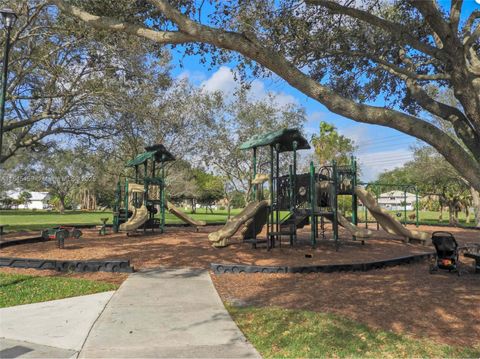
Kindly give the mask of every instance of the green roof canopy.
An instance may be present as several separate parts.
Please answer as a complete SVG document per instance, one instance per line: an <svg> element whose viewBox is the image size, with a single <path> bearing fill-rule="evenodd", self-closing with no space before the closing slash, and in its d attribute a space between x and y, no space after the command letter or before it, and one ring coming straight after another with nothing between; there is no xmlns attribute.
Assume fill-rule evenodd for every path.
<svg viewBox="0 0 480 359"><path fill-rule="evenodd" d="M293 144L296 140L297 144L297 150L310 149L310 146L307 140L306 140L298 129L282 129L271 132L262 134L255 135L247 141L240 145L239 149L244 150L271 145L275 145L279 144L280 146L279 152L293 151Z"/></svg>
<svg viewBox="0 0 480 359"><path fill-rule="evenodd" d="M142 164L148 160L152 159L156 162L163 162L172 161L176 158L161 144L156 145L150 146L145 147L146 152L142 153L138 155L133 159L127 162L126 167L133 167Z"/></svg>

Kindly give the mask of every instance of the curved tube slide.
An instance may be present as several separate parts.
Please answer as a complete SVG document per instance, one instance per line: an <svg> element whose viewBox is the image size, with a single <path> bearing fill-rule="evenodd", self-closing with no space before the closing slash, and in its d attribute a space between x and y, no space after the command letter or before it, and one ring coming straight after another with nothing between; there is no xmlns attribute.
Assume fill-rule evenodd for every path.
<svg viewBox="0 0 480 359"><path fill-rule="evenodd" d="M120 231L127 231L127 232L136 230L137 229L143 225L148 219L148 210L146 206L143 205L139 208L137 208L133 207L133 213L132 215L127 222L121 224L119 228Z"/></svg>
<svg viewBox="0 0 480 359"><path fill-rule="evenodd" d="M251 202L238 214L229 220L220 230L210 233L208 237L210 241L214 247L224 247L228 245L228 240L238 231L241 226L245 224L250 219L255 218L257 214L261 214L263 209L269 205L268 201L264 200L262 201L255 201Z"/></svg>
<svg viewBox="0 0 480 359"><path fill-rule="evenodd" d="M378 205L374 197L361 186L356 186L355 191L357 196L375 218L381 227L388 233L400 236L408 243L411 239L420 241L425 245L431 237L430 233L416 230L410 230L403 226L397 219L393 217L384 209Z"/></svg>
<svg viewBox="0 0 480 359"><path fill-rule="evenodd" d="M133 231L137 229L143 225L148 219L148 210L144 204L139 208L135 207L129 203L129 210L133 211L132 215L127 222L121 224L119 228L120 231ZM131 201L133 193L144 193L144 184L130 183L128 185L128 193L130 198L129 202Z"/></svg>

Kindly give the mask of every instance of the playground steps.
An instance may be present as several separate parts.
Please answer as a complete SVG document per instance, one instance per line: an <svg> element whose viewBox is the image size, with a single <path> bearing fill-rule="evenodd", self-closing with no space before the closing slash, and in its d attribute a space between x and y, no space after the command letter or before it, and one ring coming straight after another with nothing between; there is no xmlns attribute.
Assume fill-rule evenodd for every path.
<svg viewBox="0 0 480 359"><path fill-rule="evenodd" d="M298 229L302 228L307 224L309 223L308 217L306 218L301 218L301 220L294 221L287 223L285 223L281 225L279 233L283 235L297 234L296 233L296 229Z"/></svg>
<svg viewBox="0 0 480 359"><path fill-rule="evenodd" d="M279 230L281 231L275 231L269 232L269 236L271 237L276 236L285 236L294 235L295 233L295 231L283 230Z"/></svg>
<svg viewBox="0 0 480 359"><path fill-rule="evenodd" d="M290 231L294 231L294 227L295 228L299 229L304 227L305 225L309 224L309 214L304 211L296 211L290 216L281 223L281 227L282 231L286 229Z"/></svg>

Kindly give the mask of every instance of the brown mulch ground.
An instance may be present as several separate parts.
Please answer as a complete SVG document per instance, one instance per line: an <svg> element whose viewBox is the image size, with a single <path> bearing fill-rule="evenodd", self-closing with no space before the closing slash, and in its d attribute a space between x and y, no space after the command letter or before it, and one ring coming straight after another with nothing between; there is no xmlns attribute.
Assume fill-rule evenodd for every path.
<svg viewBox="0 0 480 359"><path fill-rule="evenodd" d="M480 336L480 275L469 274L459 278L453 274L441 273L429 276L427 262L367 272L303 274L245 274L213 276L217 289L224 300L261 306L270 305L338 313L373 326L419 336L427 336L443 343L472 345L478 343ZM67 240L65 250L57 249L55 241L18 245L1 249L1 257L47 258L54 259L129 259L136 270L161 266L180 267L209 268L210 263L237 263L265 265L305 265L362 262L390 258L432 251L432 247L411 244L407 245L382 231L378 232L362 246L360 242L345 242L337 252L332 242L322 242L314 249L307 245L290 248L286 246L268 251L264 248L254 249L237 241L227 248L217 249L210 246L206 235L219 227L205 227L196 232L190 228L167 228L167 233L128 237L124 234L111 234L100 238L96 230L83 230L84 236L78 240ZM426 226L418 229L427 231L444 230L453 232L460 244L471 243L480 243L480 231L452 228ZM73 273L69 276L120 283L126 278L126 274L108 273ZM0 269L10 271L40 275L66 275L58 272L47 271ZM309 240L309 227L300 231L300 238ZM341 238L348 238L348 234L341 229ZM304 254L311 254L313 258L306 258Z"/></svg>
<svg viewBox="0 0 480 359"><path fill-rule="evenodd" d="M366 272L304 274L228 274L212 276L217 289L223 300L240 305L267 306L276 306L293 309L301 309L339 314L374 327L418 337L427 337L440 343L471 346L478 345L480 341L480 275L469 274L461 277L445 272L433 275L428 275L428 264L407 265Z"/></svg>
<svg viewBox="0 0 480 359"><path fill-rule="evenodd" d="M3 243L8 242L14 240L19 240L32 238L41 236L40 235L40 231L23 231L19 232L16 232L6 233L0 236L0 243Z"/></svg>
<svg viewBox="0 0 480 359"><path fill-rule="evenodd" d="M218 249L212 247L207 238L208 233L219 227L203 227L198 233L190 228L167 228L167 233L132 236L128 237L122 233L99 236L96 230L83 230L84 235L79 240L67 239L65 243L65 249L57 249L55 241L19 245L3 248L0 256L7 257L40 258L73 260L78 259L90 260L115 259L129 259L136 269L150 268L159 266L209 268L211 262L224 263L238 263L264 265L308 265L338 263L354 263L385 259L431 251L431 247L412 244L407 245L382 231L375 231L375 236L363 245L359 242L345 241L338 252L332 242L320 242L314 250L307 244L301 245L291 248L286 245L267 251L265 247L253 250L250 245L235 241L228 248ZM459 243L474 242L480 243L480 231L453 228ZM308 241L309 231L308 227L300 231L300 238ZM341 238L349 238L347 234L341 230ZM432 231L440 228L428 227L423 229ZM310 254L312 258L306 258L305 254Z"/></svg>

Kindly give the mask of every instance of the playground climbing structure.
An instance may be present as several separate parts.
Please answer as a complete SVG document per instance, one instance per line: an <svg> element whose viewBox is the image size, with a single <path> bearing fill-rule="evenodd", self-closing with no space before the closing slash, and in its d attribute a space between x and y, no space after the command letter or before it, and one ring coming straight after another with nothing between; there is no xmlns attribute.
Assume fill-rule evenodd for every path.
<svg viewBox="0 0 480 359"><path fill-rule="evenodd" d="M165 172L165 167L168 162L175 160L175 157L161 144L145 147L145 152L140 154L133 159L127 162L126 169L134 168L134 173L133 182L130 182L131 178L120 179L117 185L113 226L114 232L122 231L131 232L141 228L145 232L149 229L153 230L158 229L163 233L165 226L165 215L167 210L187 224L195 226L204 226L205 222L193 220L178 209L166 199ZM159 212L159 217L154 216Z"/></svg>
<svg viewBox="0 0 480 359"><path fill-rule="evenodd" d="M317 174L312 162L309 173L297 174L297 151L309 149L310 145L298 129L282 129L264 134L256 135L239 147L243 150L252 150L253 174L252 172L253 196L252 200L242 212L227 223L224 228L210 234L209 239L215 247L227 246L228 240L247 222L253 229L240 231L243 241L252 243L255 248L260 243L267 243L267 248L272 248L288 239L288 244L295 245L298 241L297 230L311 223L310 243L314 246L319 238L319 224L322 230L322 240L326 239L323 219L331 220L333 227L333 239L338 245L338 225L344 226L352 235L353 239L359 237L362 241L370 236L371 231L357 227L356 207L357 199L355 192L356 178L356 163L353 157L350 166L337 166L334 161L331 166L323 166ZM352 223L338 211L337 195L352 195ZM257 154L262 147L266 147L269 159L264 164L268 165L268 174L258 174ZM268 199L263 197L263 183L268 183ZM266 225L266 238L258 237L264 225Z"/></svg>

